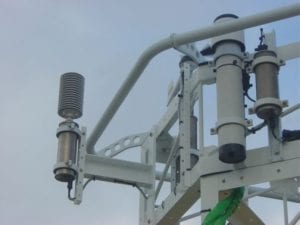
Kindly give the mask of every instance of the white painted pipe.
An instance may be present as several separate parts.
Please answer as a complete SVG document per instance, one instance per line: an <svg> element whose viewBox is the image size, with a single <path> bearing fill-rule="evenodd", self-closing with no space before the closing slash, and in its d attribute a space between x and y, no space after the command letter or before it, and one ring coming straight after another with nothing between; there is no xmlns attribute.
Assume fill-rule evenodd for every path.
<svg viewBox="0 0 300 225"><path fill-rule="evenodd" d="M161 180L163 178L164 181L166 182L170 182L171 180L171 175L172 174L168 173L163 177L163 172L159 171L156 171L155 174L156 180Z"/></svg>
<svg viewBox="0 0 300 225"><path fill-rule="evenodd" d="M201 153L204 149L204 115L204 111L203 106L204 108L203 90L203 86L202 82L199 86L199 93L198 100L199 108L198 123L199 129L198 127L199 137L199 144L198 146Z"/></svg>
<svg viewBox="0 0 300 225"><path fill-rule="evenodd" d="M290 225L296 225L299 220L300 222L300 213L299 211L289 224Z"/></svg>
<svg viewBox="0 0 300 225"><path fill-rule="evenodd" d="M280 117L284 117L290 114L291 113L292 113L297 110L300 109L300 103L297 104L289 108L281 113Z"/></svg>
<svg viewBox="0 0 300 225"><path fill-rule="evenodd" d="M145 50L138 59L136 63L128 75L128 76L118 91L93 130L87 141L87 150L90 154L94 152L94 147L98 140L113 117L144 70L152 58L161 52L168 49L188 43L202 40L232 32L252 27L271 22L295 16L300 15L300 3L298 3L290 6L257 14L232 21L225 22L221 24L212 25L202 29L195 30L181 34L176 35L174 34L154 44Z"/></svg>
<svg viewBox="0 0 300 225"><path fill-rule="evenodd" d="M280 200L282 200L282 196L281 194L276 192L272 192L272 190L262 188L258 187L251 186L248 188L248 192L250 196L252 196L258 194L258 196L262 197L275 199ZM296 195L288 195L287 198L288 201L296 203L300 203L300 197Z"/></svg>

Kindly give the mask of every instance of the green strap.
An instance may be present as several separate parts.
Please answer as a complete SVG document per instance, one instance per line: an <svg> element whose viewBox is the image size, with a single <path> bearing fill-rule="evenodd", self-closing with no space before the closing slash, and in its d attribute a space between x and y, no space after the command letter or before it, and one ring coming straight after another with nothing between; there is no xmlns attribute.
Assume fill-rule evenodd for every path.
<svg viewBox="0 0 300 225"><path fill-rule="evenodd" d="M235 188L230 195L218 203L213 209L206 217L202 225L225 225L226 221L235 211L239 205L243 197L245 189L244 187L239 187L241 188Z"/></svg>

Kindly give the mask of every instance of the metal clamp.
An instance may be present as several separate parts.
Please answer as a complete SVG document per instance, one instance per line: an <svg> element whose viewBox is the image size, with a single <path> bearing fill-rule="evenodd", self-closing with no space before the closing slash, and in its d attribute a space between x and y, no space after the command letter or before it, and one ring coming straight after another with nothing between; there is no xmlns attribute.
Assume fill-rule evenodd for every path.
<svg viewBox="0 0 300 225"><path fill-rule="evenodd" d="M78 137L81 137L81 132L78 126L78 124L72 121L65 121L60 123L58 128L57 131L56 136L58 137L60 133L65 132L72 132L78 135Z"/></svg>
<svg viewBox="0 0 300 225"><path fill-rule="evenodd" d="M77 175L78 169L78 168L76 164L75 164L70 160L67 162L59 162L54 165L53 171L54 173L59 169L69 169L73 170Z"/></svg>
<svg viewBox="0 0 300 225"><path fill-rule="evenodd" d="M274 98L264 98L257 100L254 105L254 107L249 109L249 114L254 114L261 106L270 105L275 106L281 109L285 107L288 107L288 101L286 100L281 101L281 100Z"/></svg>
<svg viewBox="0 0 300 225"><path fill-rule="evenodd" d="M227 55L232 55L237 57L242 60L245 58L245 54L239 50L235 49L230 49L224 48L226 49L222 49L222 51L218 50L215 54L214 57L214 59L215 63L220 57ZM235 65L232 61L231 62L225 63L223 64L233 64ZM242 67L242 65L240 62L238 66L236 63L237 66ZM220 67L223 65L218 66Z"/></svg>
<svg viewBox="0 0 300 225"><path fill-rule="evenodd" d="M252 63L252 67L253 69L258 65L262 63L271 63L277 65L278 67L282 65L282 61L277 58L278 57L267 55L269 56L260 56L254 59Z"/></svg>
<svg viewBox="0 0 300 225"><path fill-rule="evenodd" d="M227 117L220 120L216 123L216 127L215 128L211 128L211 134L213 135L217 134L218 131L220 127L221 127L228 124L236 124L241 126L245 128L245 131L247 127L252 126L252 120L244 120L239 117Z"/></svg>

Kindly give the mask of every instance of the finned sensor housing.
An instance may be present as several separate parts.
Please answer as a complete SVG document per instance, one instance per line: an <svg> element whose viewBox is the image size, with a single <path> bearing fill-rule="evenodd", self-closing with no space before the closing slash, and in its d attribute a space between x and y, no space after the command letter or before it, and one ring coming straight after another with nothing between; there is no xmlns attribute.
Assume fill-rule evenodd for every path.
<svg viewBox="0 0 300 225"><path fill-rule="evenodd" d="M78 73L70 72L62 75L60 81L59 101L58 108L58 114L62 117L66 119L76 119L81 117L82 116L84 85L84 77Z"/></svg>

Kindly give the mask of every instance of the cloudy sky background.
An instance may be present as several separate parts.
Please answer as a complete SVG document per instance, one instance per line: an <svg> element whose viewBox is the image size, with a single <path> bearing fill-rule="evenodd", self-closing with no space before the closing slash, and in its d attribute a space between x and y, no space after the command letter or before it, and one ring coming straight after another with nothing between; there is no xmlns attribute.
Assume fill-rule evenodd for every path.
<svg viewBox="0 0 300 225"><path fill-rule="evenodd" d="M187 0L144 1L132 0L123 1L109 0L90 1L52 0L0 0L0 69L1 73L0 90L0 160L0 176L1 180L0 195L0 225L61 225L65 224L82 225L116 224L129 225L138 224L138 192L135 188L94 181L87 187L82 205L76 206L67 200L66 186L54 179L52 171L56 158L57 146L56 131L60 118L56 115L57 107L59 80L60 74L71 71L81 73L86 77L84 115L78 121L80 125L86 126L90 132L142 51L156 41L169 35L174 32L178 33L210 25L216 16L223 13L235 13L241 17L298 2L297 0L266 0L262 1L214 0ZM126 135L147 131L158 121L165 109L168 83L177 80L180 54L173 50L162 53L152 61L97 145L99 149ZM292 60L281 70L280 81L282 99L289 99L291 105L299 103L300 97L300 60ZM300 40L300 21L298 16L284 21L263 25L266 31L276 30L278 46ZM254 199L251 204L267 224L283 225L282 206L279 201ZM246 30L247 50L251 53L258 42L259 28ZM299 112L284 120L284 127L290 129L299 129ZM264 131L256 137L248 140L248 147L256 147L265 143ZM214 104L209 104L206 109L208 128L215 123ZM299 205L290 204L291 214L290 218L300 210ZM213 144L216 140L207 134L205 143ZM206 97L214 102L214 93L208 90ZM183 224L199 224L199 218ZM207 41L197 45L202 47Z"/></svg>

